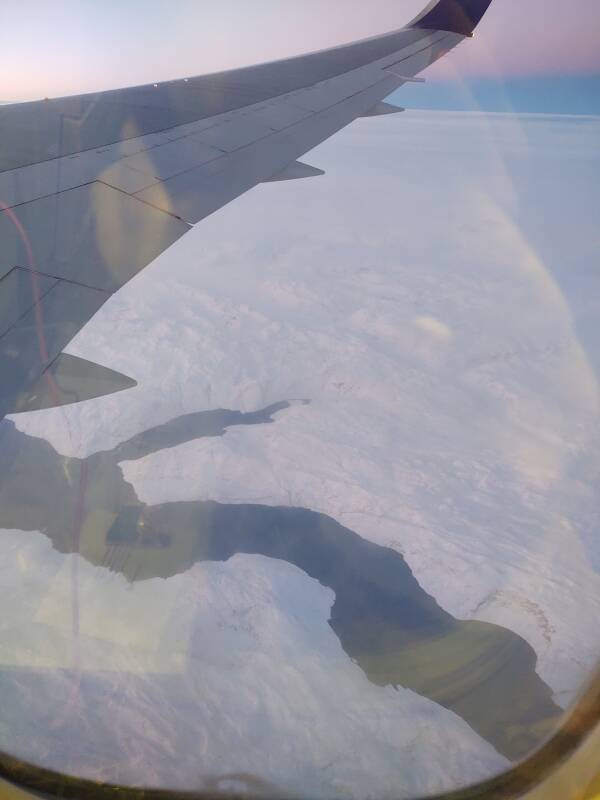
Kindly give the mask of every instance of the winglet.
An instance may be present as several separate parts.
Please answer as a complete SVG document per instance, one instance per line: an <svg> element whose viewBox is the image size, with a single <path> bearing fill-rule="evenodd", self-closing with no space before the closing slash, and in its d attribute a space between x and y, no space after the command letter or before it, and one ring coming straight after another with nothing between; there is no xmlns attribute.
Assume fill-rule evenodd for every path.
<svg viewBox="0 0 600 800"><path fill-rule="evenodd" d="M434 0L427 7L408 27L413 28L421 28L435 30L446 31L466 36L472 36L474 31L491 4L492 0Z"/></svg>

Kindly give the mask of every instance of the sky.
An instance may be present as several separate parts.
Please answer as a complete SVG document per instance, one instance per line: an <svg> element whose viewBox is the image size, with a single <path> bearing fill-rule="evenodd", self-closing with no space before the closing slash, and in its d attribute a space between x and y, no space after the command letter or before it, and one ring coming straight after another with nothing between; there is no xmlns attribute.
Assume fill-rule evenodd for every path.
<svg viewBox="0 0 600 800"><path fill-rule="evenodd" d="M274 59L384 32L404 25L426 4L422 0L311 0L170 0L168 4L161 0L81 0L23 0L18 4L0 4L0 101L27 100L164 80ZM406 104L415 107L488 108L600 114L600 2L589 0L495 0L472 42L429 71L430 86L419 92L411 87Z"/></svg>

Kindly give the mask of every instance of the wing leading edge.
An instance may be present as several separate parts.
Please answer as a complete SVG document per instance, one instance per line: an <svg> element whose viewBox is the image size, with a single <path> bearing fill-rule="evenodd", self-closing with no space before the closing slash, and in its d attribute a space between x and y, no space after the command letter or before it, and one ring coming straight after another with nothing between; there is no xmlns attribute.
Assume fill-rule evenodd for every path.
<svg viewBox="0 0 600 800"><path fill-rule="evenodd" d="M217 74L156 85L0 108L0 416L39 406L40 378L47 383L42 407L65 403L68 393L52 384L61 372L55 364L66 346L109 297L196 223L261 182L313 176L321 172L298 161L306 153L357 118L392 111L382 100L469 36L492 0L440 0L430 4L410 25L395 32L300 57ZM73 402L96 395L73 392ZM112 381L116 391L126 387L121 381Z"/></svg>

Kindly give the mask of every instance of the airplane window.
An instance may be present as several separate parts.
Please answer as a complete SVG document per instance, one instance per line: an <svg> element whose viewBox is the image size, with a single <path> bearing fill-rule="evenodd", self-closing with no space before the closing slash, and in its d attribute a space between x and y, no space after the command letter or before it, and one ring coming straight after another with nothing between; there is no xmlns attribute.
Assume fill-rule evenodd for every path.
<svg viewBox="0 0 600 800"><path fill-rule="evenodd" d="M271 3L153 2L31 2L0 12L9 41L0 62L4 80L0 127L0 777L47 796L100 797L144 789L146 797L225 796L382 799L421 798L464 790L469 797L519 797L565 761L599 721L600 599L600 291L598 217L600 202L599 7L534 0L524 8L494 0L398 0ZM600 754L593 742L576 774L591 783Z"/></svg>

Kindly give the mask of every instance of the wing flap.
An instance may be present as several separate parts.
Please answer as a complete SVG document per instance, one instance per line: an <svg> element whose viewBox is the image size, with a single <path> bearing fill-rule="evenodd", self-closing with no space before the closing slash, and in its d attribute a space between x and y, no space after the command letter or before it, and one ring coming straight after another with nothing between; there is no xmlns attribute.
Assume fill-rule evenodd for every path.
<svg viewBox="0 0 600 800"><path fill-rule="evenodd" d="M122 162L127 167L144 174L155 176L154 184L159 180L165 180L178 174L214 160L222 156L224 151L201 141L201 135L191 135L163 144L129 157ZM139 191L145 187L134 190Z"/></svg>
<svg viewBox="0 0 600 800"><path fill-rule="evenodd" d="M98 182L33 201L0 213L0 268L20 267L108 292L116 291L189 229L183 222L138 201L134 197Z"/></svg>
<svg viewBox="0 0 600 800"><path fill-rule="evenodd" d="M108 293L64 281L57 281L55 285L41 298L0 339L0 417L19 407L22 397L28 395L31 387L36 384L40 376L57 357L80 329L93 316L109 297Z"/></svg>
<svg viewBox="0 0 600 800"><path fill-rule="evenodd" d="M233 152L253 142L270 135L274 131L259 114L241 114L232 119L204 130L196 135L199 140L208 145L227 153Z"/></svg>
<svg viewBox="0 0 600 800"><path fill-rule="evenodd" d="M0 337L7 333L28 311L56 285L57 279L42 275L26 270L15 268L7 273L0 281Z"/></svg>
<svg viewBox="0 0 600 800"><path fill-rule="evenodd" d="M0 212L0 321L0 417L17 409L33 408L32 392L39 394L39 378L72 339L113 293L190 228L185 223L122 192L99 183L94 183ZM65 403L52 383L55 396L43 400L46 407Z"/></svg>

